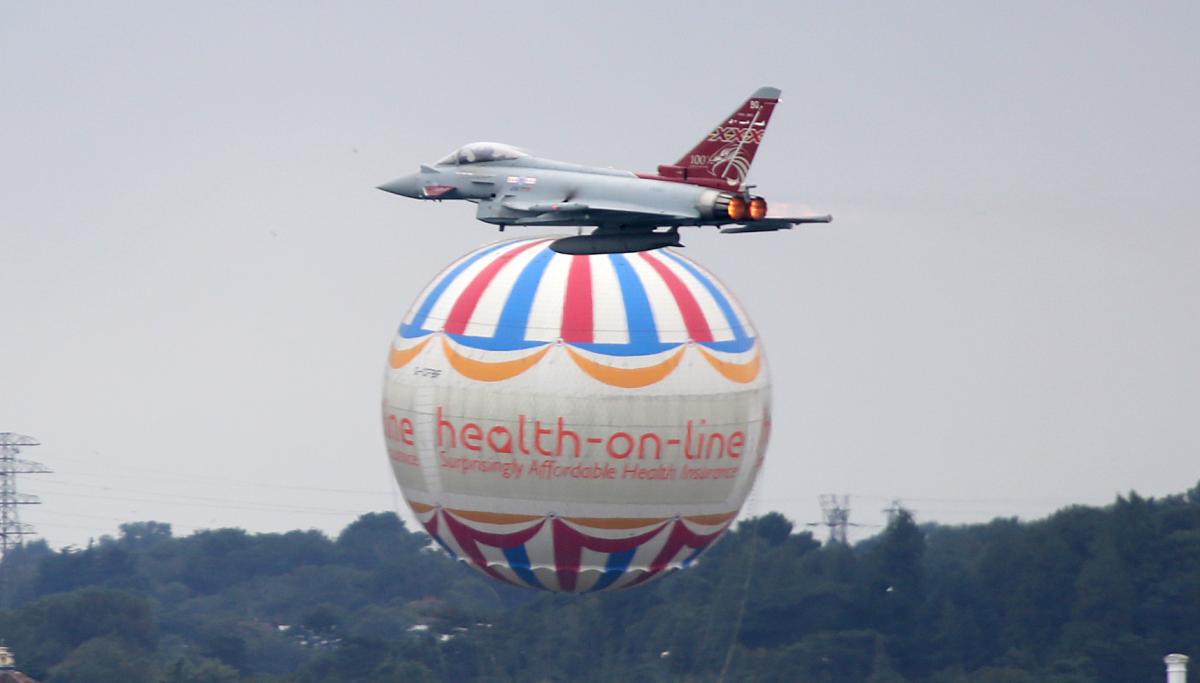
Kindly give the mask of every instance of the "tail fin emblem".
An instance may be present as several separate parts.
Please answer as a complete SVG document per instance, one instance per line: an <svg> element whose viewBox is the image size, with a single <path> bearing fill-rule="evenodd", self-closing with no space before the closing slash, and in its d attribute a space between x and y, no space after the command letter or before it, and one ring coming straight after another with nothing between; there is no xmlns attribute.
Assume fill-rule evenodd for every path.
<svg viewBox="0 0 1200 683"><path fill-rule="evenodd" d="M675 164L685 181L703 185L739 188L745 181L780 93L777 88L763 87L754 92L734 113L727 117L701 141Z"/></svg>

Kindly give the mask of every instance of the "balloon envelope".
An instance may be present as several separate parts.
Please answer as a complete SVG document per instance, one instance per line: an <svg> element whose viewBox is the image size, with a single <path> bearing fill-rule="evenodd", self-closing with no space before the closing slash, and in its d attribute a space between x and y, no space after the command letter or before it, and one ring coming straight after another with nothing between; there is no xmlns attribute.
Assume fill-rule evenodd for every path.
<svg viewBox="0 0 1200 683"><path fill-rule="evenodd" d="M635 585L690 563L729 526L750 491L766 450L770 424L770 387L761 342L739 304L721 283L695 263L668 249L628 254L563 255L549 249L550 239L518 239L487 245L453 262L426 287L405 316L389 353L383 400L383 421L388 454L403 495L419 521L444 549L496 579L522 586L569 592L611 590Z"/></svg>

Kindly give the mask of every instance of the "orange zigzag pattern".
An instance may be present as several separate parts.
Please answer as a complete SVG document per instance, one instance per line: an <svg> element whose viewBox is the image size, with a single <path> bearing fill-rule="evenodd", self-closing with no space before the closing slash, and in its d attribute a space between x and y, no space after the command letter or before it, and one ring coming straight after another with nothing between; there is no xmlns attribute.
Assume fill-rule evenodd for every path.
<svg viewBox="0 0 1200 683"><path fill-rule="evenodd" d="M611 386L626 388L640 388L662 381L677 368L687 347L682 346L666 360L650 366L635 368L624 368L609 366L590 359L568 346L563 346L568 354L580 369L595 379ZM493 382L509 379L520 375L538 363L552 349L550 344L526 357L508 361L492 362L472 359L458 353L444 337L441 345L449 362L462 375L478 381ZM756 348L754 357L746 363L733 363L719 359L703 347L695 346L710 365L728 380L745 385L758 377L762 368L761 352ZM432 336L411 348L402 350L392 348L388 363L394 369L402 368L422 352Z"/></svg>
<svg viewBox="0 0 1200 683"><path fill-rule="evenodd" d="M758 375L761 369L761 354L757 348L753 359L745 363L738 364L720 360L703 347L697 347L706 360L721 374L728 379L735 382L744 384L753 381Z"/></svg>
<svg viewBox="0 0 1200 683"><path fill-rule="evenodd" d="M399 369L403 367L413 360L425 347L432 337L428 337L418 344L408 349L401 350L393 348L390 353L389 358L389 363L392 369Z"/></svg>
<svg viewBox="0 0 1200 683"><path fill-rule="evenodd" d="M464 356L455 351L447 340L443 338L442 343L445 354L452 366L461 374L469 378L479 381L492 382L506 380L521 374L541 360L552 347L548 345L537 352L525 357L514 360L498 362L488 362L471 359Z"/></svg>
<svg viewBox="0 0 1200 683"><path fill-rule="evenodd" d="M619 368L609 366L590 360L569 347L565 347L569 355L582 370L594 378L609 385L627 388L638 388L659 382L672 372L678 365L682 358L685 349L682 345L669 359L655 365L639 368Z"/></svg>

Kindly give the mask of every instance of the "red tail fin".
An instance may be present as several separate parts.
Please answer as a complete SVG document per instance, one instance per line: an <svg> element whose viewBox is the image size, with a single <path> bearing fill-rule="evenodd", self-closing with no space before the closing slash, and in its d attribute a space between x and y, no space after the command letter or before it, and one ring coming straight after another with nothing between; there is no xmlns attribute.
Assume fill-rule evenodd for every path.
<svg viewBox="0 0 1200 683"><path fill-rule="evenodd" d="M780 90L772 87L761 87L733 113L712 130L705 138L675 164L659 166L659 173L662 178L724 189L738 190L743 185L774 108L779 99Z"/></svg>

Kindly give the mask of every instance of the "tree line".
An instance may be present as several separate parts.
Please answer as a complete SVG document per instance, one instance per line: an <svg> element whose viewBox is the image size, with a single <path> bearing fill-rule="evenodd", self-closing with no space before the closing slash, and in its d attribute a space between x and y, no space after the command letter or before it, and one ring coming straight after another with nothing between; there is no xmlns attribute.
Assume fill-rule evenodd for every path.
<svg viewBox="0 0 1200 683"><path fill-rule="evenodd" d="M1199 486L1183 494L1154 499L1131 493L1104 507L1072 506L1036 522L1005 519L969 526L920 525L902 509L882 533L854 545L821 543L776 512L739 522L694 566L636 589L616 593L557 595L507 587L456 563L391 512L365 514L332 539L316 531L252 534L240 529L215 529L176 538L167 524L136 521L82 549L53 550L38 541L13 550L3 563L6 609L0 611L0 637L16 653L19 669L46 683L386 683L402 681L810 681L816 683L1078 683L1162 680L1162 656L1172 651L1200 655L1200 490Z"/></svg>

